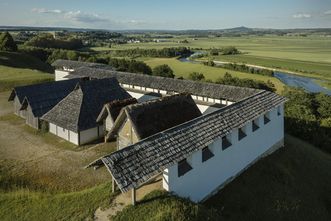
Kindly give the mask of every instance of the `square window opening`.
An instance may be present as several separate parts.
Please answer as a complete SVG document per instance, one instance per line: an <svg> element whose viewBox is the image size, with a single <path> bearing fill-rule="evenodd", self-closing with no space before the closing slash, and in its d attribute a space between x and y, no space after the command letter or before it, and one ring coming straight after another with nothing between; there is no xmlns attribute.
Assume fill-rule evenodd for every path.
<svg viewBox="0 0 331 221"><path fill-rule="evenodd" d="M202 149L202 162L204 162L208 160L214 156L214 155L211 150L207 147L206 147Z"/></svg>
<svg viewBox="0 0 331 221"><path fill-rule="evenodd" d="M178 163L178 177L185 175L186 173L193 169L189 163L188 163L186 159L183 160L179 162Z"/></svg>
<svg viewBox="0 0 331 221"><path fill-rule="evenodd" d="M228 148L232 145L228 138L225 136L226 137L222 137L222 150L224 150Z"/></svg>

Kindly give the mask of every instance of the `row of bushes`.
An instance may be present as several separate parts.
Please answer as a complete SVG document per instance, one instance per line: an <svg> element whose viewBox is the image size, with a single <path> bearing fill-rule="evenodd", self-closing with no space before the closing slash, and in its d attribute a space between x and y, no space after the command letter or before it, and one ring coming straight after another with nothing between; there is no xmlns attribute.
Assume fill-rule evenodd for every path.
<svg viewBox="0 0 331 221"><path fill-rule="evenodd" d="M272 77L274 76L274 72L272 70L262 69L255 68L247 66L243 64L242 65L238 64L234 64L231 63L227 64L222 65L222 69L223 68L236 71L243 72L247 73L256 74L267 76L271 76Z"/></svg>

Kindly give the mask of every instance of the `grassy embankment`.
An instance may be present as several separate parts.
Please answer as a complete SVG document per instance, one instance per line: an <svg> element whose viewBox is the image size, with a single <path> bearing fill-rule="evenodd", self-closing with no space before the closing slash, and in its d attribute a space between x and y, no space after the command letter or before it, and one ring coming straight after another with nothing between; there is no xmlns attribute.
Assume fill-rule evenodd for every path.
<svg viewBox="0 0 331 221"><path fill-rule="evenodd" d="M108 172L103 168L98 171L85 170L83 166L100 156L111 153L114 149L112 144L102 144L89 149L69 147L59 138L49 134L43 134L42 136L35 131L24 124L24 120L12 115L5 115L0 117L1 133L0 153L1 157L0 162L0 220L92 220L95 211L98 207L107 206L114 196L111 192L111 185Z"/></svg>
<svg viewBox="0 0 331 221"><path fill-rule="evenodd" d="M325 220L331 220L331 156L308 144L300 140L290 136L286 136L285 147L272 155L261 160L246 171L216 195L202 204L195 204L188 201L171 196L163 192L155 192L146 197L142 203L135 207L128 207L116 216L114 220L123 220L127 221L134 220L225 220Z"/></svg>
<svg viewBox="0 0 331 221"><path fill-rule="evenodd" d="M10 90L16 86L25 85L43 82L50 81L54 80L54 75L49 73L52 73L52 67L46 64L31 56L16 52L0 52L0 92Z"/></svg>

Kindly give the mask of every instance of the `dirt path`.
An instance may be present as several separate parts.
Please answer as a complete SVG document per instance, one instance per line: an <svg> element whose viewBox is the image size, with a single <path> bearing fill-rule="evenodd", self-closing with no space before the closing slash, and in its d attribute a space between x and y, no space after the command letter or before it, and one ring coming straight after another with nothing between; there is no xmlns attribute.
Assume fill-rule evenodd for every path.
<svg viewBox="0 0 331 221"><path fill-rule="evenodd" d="M6 92L1 92L0 95L0 116L2 116L10 113L14 110L13 109L11 102L8 102L8 98L10 94L10 92L8 91Z"/></svg>
<svg viewBox="0 0 331 221"><path fill-rule="evenodd" d="M36 186L55 190L72 191L79 190L99 184L110 180L110 176L104 167L96 171L84 169L84 166L91 161L103 155L108 151L111 152L110 144L101 144L94 147L85 148L77 150L63 149L46 142L39 134L34 134L26 130L23 120L13 123L8 121L0 120L0 166L5 169L10 176L23 180L27 183L32 183Z"/></svg>
<svg viewBox="0 0 331 221"><path fill-rule="evenodd" d="M94 216L94 220L97 221L107 221L111 220L111 217L115 215L119 212L121 211L127 206L131 204L131 191L130 191L126 193L122 193L115 197L109 208L103 210L100 208L97 209ZM139 200L143 199L144 196L150 192L157 189L162 189L162 177L158 177L155 181L144 186L140 188L136 191L136 196L139 204Z"/></svg>

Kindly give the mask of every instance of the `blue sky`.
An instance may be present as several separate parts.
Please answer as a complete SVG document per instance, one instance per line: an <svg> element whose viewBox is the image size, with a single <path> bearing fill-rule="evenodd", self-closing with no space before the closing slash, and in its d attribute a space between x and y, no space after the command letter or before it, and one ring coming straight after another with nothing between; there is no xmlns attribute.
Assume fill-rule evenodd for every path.
<svg viewBox="0 0 331 221"><path fill-rule="evenodd" d="M155 0L151 1L143 0L135 1L123 0L27 0L0 0L0 25L47 26L73 27L86 28L121 29L208 29L228 28L242 26L261 28L316 28L320 27L331 28L331 0L201 0L197 1L193 0Z"/></svg>

